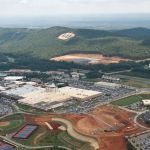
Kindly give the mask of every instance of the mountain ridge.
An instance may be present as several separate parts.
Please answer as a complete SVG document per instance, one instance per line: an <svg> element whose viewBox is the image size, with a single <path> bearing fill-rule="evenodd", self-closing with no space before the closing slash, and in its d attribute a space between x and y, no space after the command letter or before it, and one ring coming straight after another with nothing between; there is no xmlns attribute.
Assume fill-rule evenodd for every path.
<svg viewBox="0 0 150 150"><path fill-rule="evenodd" d="M0 28L0 53L27 54L37 57L42 58L49 59L55 56L62 55L66 53L78 51L93 52L97 52L104 55L111 56L119 56L127 58L139 59L150 57L150 49L148 44L144 45L144 41L150 38L150 30L145 28L135 28L115 31L111 31L91 29L81 29L62 27L56 26L51 28L43 29L39 29L17 28ZM58 39L58 36L62 34L68 32L74 32L76 36L69 40L63 41Z"/></svg>

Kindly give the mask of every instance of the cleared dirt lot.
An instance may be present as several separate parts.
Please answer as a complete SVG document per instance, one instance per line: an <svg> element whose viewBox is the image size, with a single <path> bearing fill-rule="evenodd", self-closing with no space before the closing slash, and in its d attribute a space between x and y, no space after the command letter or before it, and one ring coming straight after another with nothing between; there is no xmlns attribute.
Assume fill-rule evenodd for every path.
<svg viewBox="0 0 150 150"><path fill-rule="evenodd" d="M141 128L135 124L134 125L133 119L135 115L134 113L131 113L121 109L111 106L102 106L90 112L89 113L86 117L80 120L76 123L75 127L78 132L82 132L88 135L90 135L96 137L99 142L100 149L105 150L127 150L127 142L124 137L128 135L131 135L145 130Z"/></svg>
<svg viewBox="0 0 150 150"><path fill-rule="evenodd" d="M58 39L63 40L68 40L74 37L75 37L75 33L71 32L67 32L69 33L64 33L58 36Z"/></svg>
<svg viewBox="0 0 150 150"><path fill-rule="evenodd" d="M37 124L41 126L45 126L45 122L51 122L53 119L62 122L67 122L66 125L69 120L69 128L75 131L75 135L73 131L73 137L75 138L76 134L79 135L90 137L94 139L98 142L99 148L100 146L99 150L127 150L127 142L124 136L128 136L145 131L146 129L140 127L134 123L134 118L136 115L135 113L129 112L125 110L123 110L115 106L109 105L104 105L106 106L101 106L96 108L92 110L86 114L58 114L33 116L31 115L25 115L25 120L29 123ZM79 136L77 136L78 140Z"/></svg>
<svg viewBox="0 0 150 150"><path fill-rule="evenodd" d="M3 126L7 126L11 123L7 121L5 122L0 122L0 126L3 127Z"/></svg>
<svg viewBox="0 0 150 150"><path fill-rule="evenodd" d="M50 60L60 61L73 62L77 63L81 63L86 62L90 64L104 64L119 63L121 61L128 61L128 59L126 59L118 57L108 57L98 54L68 54L70 55L66 55L53 58Z"/></svg>

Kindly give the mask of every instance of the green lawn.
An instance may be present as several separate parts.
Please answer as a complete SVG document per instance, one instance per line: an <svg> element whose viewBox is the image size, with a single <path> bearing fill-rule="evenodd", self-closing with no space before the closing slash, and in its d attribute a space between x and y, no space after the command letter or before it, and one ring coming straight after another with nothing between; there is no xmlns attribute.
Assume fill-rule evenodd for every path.
<svg viewBox="0 0 150 150"><path fill-rule="evenodd" d="M143 82L137 81L130 79L132 80L129 80L123 83L127 84L126 85L135 87L140 88L150 88L150 84L145 83Z"/></svg>
<svg viewBox="0 0 150 150"><path fill-rule="evenodd" d="M29 110L34 109L30 106L29 106L22 104L18 103L17 106L21 109L25 110Z"/></svg>
<svg viewBox="0 0 150 150"><path fill-rule="evenodd" d="M22 126L23 120L14 120L13 122L12 120L8 126L0 126L0 129L3 131L7 131L12 129L15 128L19 127L21 124Z"/></svg>
<svg viewBox="0 0 150 150"><path fill-rule="evenodd" d="M45 128L40 127L35 131L37 132L35 132L27 139L16 139L18 138L14 139L12 139L19 143L23 144L24 145L31 146L35 146L34 144L34 140L36 136L42 132L45 132ZM37 146L39 145L35 145Z"/></svg>
<svg viewBox="0 0 150 150"><path fill-rule="evenodd" d="M139 88L150 88L150 79L146 78L136 77L136 73L133 78L133 76L124 75L125 73L121 75L118 75L119 78L121 78L123 84L130 86L136 87Z"/></svg>
<svg viewBox="0 0 150 150"><path fill-rule="evenodd" d="M17 139L13 139L17 142L25 145L36 146L52 146L50 145L55 146L59 146L57 145L62 146L63 146L65 145L61 143L58 138L58 134L57 133L46 131L48 130L44 127L40 127L27 139L22 139L24 140ZM43 134L41 133L46 133L44 134L37 140L36 139L36 144L35 142L35 141L34 141L39 134Z"/></svg>
<svg viewBox="0 0 150 150"><path fill-rule="evenodd" d="M72 137L66 132L49 131L45 128L43 127L39 127L37 131L32 134L28 139L23 140L17 139L13 139L17 142L25 145L36 146L54 146L55 148L50 149L53 150L57 150L57 146L64 146L72 149L73 150L77 150L82 147L85 146L89 147L89 144L87 143L82 142ZM40 134L42 133L46 133L44 134L37 140L36 139L36 144L35 141L36 137Z"/></svg>
<svg viewBox="0 0 150 150"><path fill-rule="evenodd" d="M140 95L135 95L131 96L121 99L117 100L111 103L114 105L123 106L127 106L134 103L141 101L144 99L150 99L150 94L138 94Z"/></svg>
<svg viewBox="0 0 150 150"><path fill-rule="evenodd" d="M127 106L131 104L135 103L142 100L142 98L138 95L133 95L135 96L131 96L121 99L120 99L111 103L114 105L123 106Z"/></svg>
<svg viewBox="0 0 150 150"><path fill-rule="evenodd" d="M150 99L150 94L140 94L140 96L144 99Z"/></svg>
<svg viewBox="0 0 150 150"><path fill-rule="evenodd" d="M12 114L14 115L10 115L2 119L0 119L0 121L6 121L19 120L24 120L24 115L22 114Z"/></svg>
<svg viewBox="0 0 150 150"><path fill-rule="evenodd" d="M36 109L30 106L18 103L15 105L18 106L20 110L24 112L28 112L32 113L33 111L34 114L38 114L45 113L44 111Z"/></svg>
<svg viewBox="0 0 150 150"><path fill-rule="evenodd" d="M8 122L7 121L11 123L7 126L0 126L1 133L4 134L5 134L17 131L17 129L18 131L20 127L24 125L25 121L24 119L24 115L22 114L14 114L16 115L11 115L4 118L0 120L2 122L6 122L4 121Z"/></svg>
<svg viewBox="0 0 150 150"><path fill-rule="evenodd" d="M61 142L65 144L63 145L65 145L73 150L79 149L86 146L86 144L89 148L90 150L90 146L89 143L86 143L78 140L72 137L66 132L62 132L61 135L60 133L58 137Z"/></svg>

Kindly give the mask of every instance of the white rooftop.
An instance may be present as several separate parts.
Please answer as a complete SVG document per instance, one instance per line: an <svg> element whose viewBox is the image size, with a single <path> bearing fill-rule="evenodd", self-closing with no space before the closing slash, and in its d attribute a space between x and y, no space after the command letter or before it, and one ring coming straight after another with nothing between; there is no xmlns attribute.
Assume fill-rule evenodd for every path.
<svg viewBox="0 0 150 150"><path fill-rule="evenodd" d="M142 100L143 104L146 105L150 105L150 99L144 99L146 100Z"/></svg>
<svg viewBox="0 0 150 150"><path fill-rule="evenodd" d="M17 102L19 102L29 105L33 106L33 105L44 102L47 103L57 102L61 102L71 99L71 97L57 92L51 91L47 92L46 90L42 91L37 91L24 95L25 98L22 99Z"/></svg>
<svg viewBox="0 0 150 150"><path fill-rule="evenodd" d="M8 76L4 78L4 80L11 81L21 80L25 77L21 76Z"/></svg>
<svg viewBox="0 0 150 150"><path fill-rule="evenodd" d="M24 95L37 91L44 91L45 89L40 87L36 87L31 85L26 84L28 85L25 85L21 87L14 88L4 91L8 94L16 95L20 96L23 96L24 98Z"/></svg>
<svg viewBox="0 0 150 150"><path fill-rule="evenodd" d="M120 87L120 84L113 83L109 82L105 82L101 81L102 82L96 82L95 85L103 86L116 87Z"/></svg>
<svg viewBox="0 0 150 150"><path fill-rule="evenodd" d="M66 86L68 87L65 87L59 88L59 92L63 94L66 94L74 98L76 98L82 100L89 99L100 95L103 93L96 91L88 90L77 88Z"/></svg>
<svg viewBox="0 0 150 150"><path fill-rule="evenodd" d="M5 87L1 86L0 87L0 91L5 91Z"/></svg>

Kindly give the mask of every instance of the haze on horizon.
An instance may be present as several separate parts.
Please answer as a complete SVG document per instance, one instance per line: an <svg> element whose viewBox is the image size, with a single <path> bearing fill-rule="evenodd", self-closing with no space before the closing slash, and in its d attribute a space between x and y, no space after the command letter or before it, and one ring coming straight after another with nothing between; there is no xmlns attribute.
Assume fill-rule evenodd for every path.
<svg viewBox="0 0 150 150"><path fill-rule="evenodd" d="M25 24L32 25L30 26L37 24L37 26L41 24L48 24L50 25L49 21L54 24L58 24L58 26L61 21L62 25L69 21L96 21L102 20L104 21L108 20L119 19L117 18L124 20L124 18L138 20L143 19L143 15L145 19L150 21L150 19L148 19L150 15L150 1L148 0L0 0L0 19L1 21L0 26L10 25Z"/></svg>

